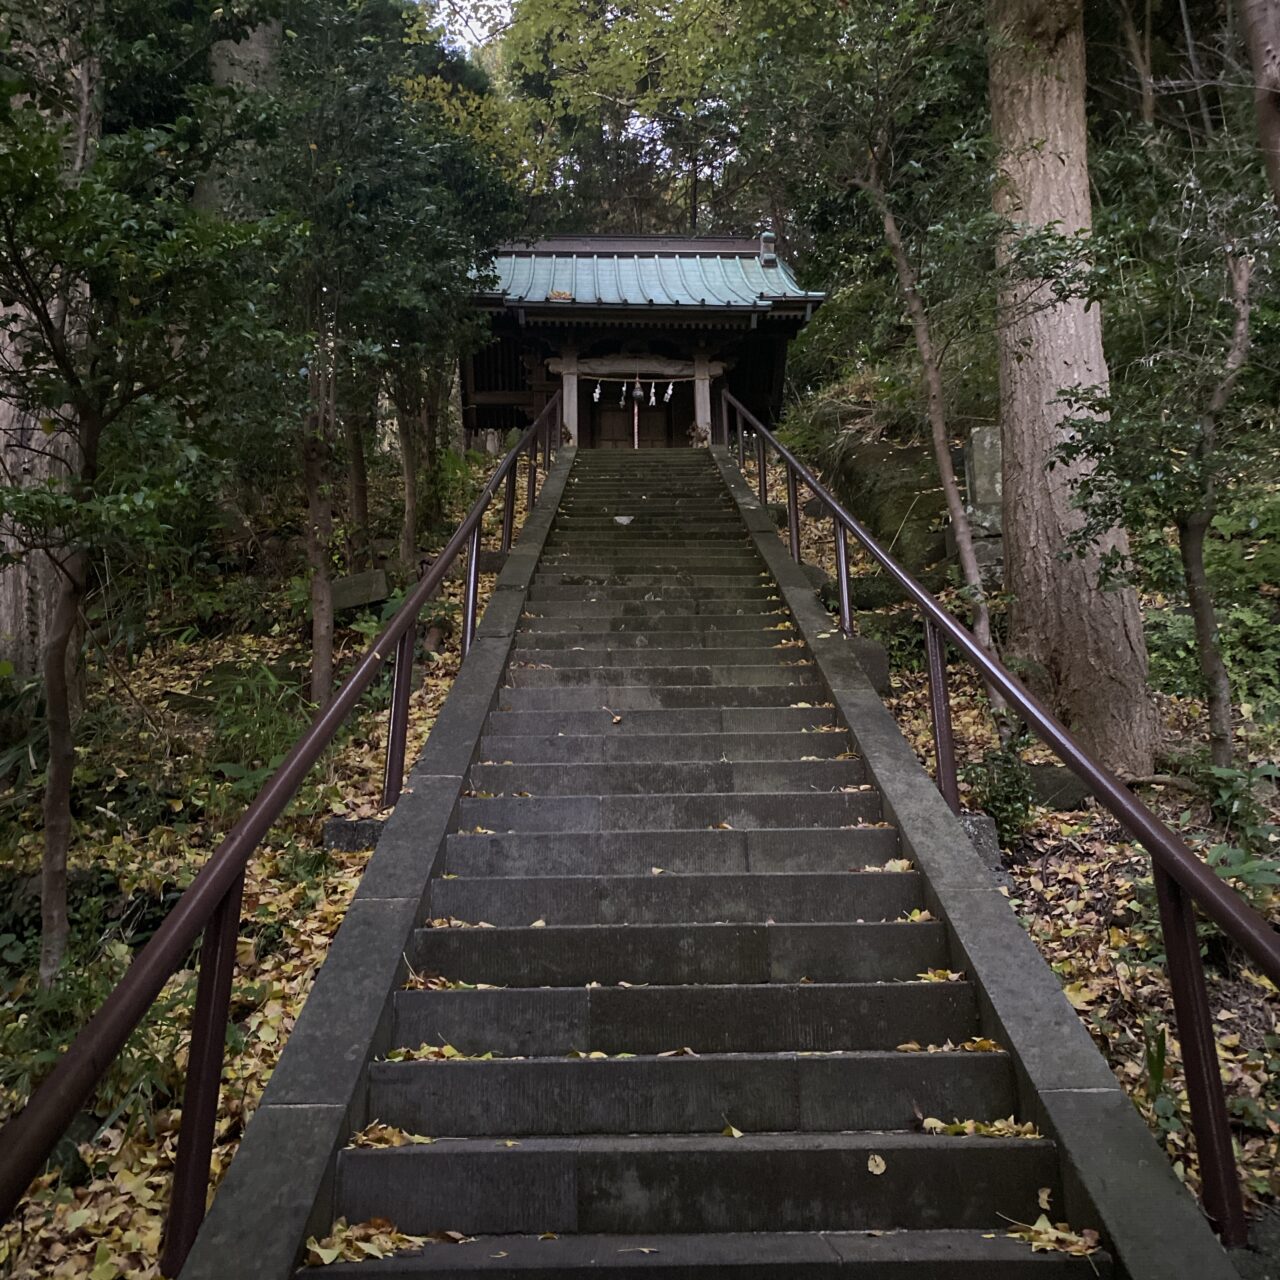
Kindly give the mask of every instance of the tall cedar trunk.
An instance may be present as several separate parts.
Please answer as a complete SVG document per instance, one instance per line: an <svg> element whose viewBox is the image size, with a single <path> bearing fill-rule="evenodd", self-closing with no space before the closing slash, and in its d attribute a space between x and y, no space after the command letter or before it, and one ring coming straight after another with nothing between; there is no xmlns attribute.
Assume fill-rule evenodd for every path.
<svg viewBox="0 0 1280 1280"><path fill-rule="evenodd" d="M334 616L330 565L330 550L332 535L332 504L329 468L329 451L322 423L323 408L312 415L304 444L303 469L308 508L306 547L311 577L310 595L312 616L311 698L318 707L324 708L332 697Z"/></svg>
<svg viewBox="0 0 1280 1280"><path fill-rule="evenodd" d="M886 194L874 174L867 188L876 204L910 318L923 372L927 395L927 409L935 458L955 538L963 577L972 594L975 635L985 649L992 647L989 613L979 565L974 550L971 528L953 465L940 363L934 345L930 323L918 287L918 281Z"/></svg>
<svg viewBox="0 0 1280 1280"><path fill-rule="evenodd" d="M1205 510L1177 523L1178 539L1185 583L1196 635L1199 664L1205 684L1209 724L1210 753L1213 764L1224 768L1231 766L1233 751L1232 704L1230 680L1220 649L1217 617L1205 567L1204 550L1211 514Z"/></svg>
<svg viewBox="0 0 1280 1280"><path fill-rule="evenodd" d="M1252 67L1255 86L1255 105L1259 140L1273 197L1280 212L1280 0L1241 0L1242 25Z"/></svg>
<svg viewBox="0 0 1280 1280"><path fill-rule="evenodd" d="M1069 408L1060 401L1063 389L1109 387L1099 312L1077 298L1052 305L1043 282L1015 279L1001 288L998 336L1003 456L1003 521L1007 588L1012 597L1010 648L1030 666L1032 680L1062 718L1111 767L1134 776L1150 773L1155 719L1146 686L1147 656L1137 595L1127 588L1104 592L1099 585L1100 554L1127 550L1126 535L1116 528L1084 557L1063 558L1069 535L1081 527L1081 515L1072 505L1073 488L1084 472L1083 464L1049 467L1051 454L1064 439ZM995 212L1012 223L1034 228L1057 225L1066 235L1092 229L1086 157L1085 78L1082 0L988 0L990 95L1000 171L995 191ZM1007 266L1010 245L1000 255Z"/></svg>

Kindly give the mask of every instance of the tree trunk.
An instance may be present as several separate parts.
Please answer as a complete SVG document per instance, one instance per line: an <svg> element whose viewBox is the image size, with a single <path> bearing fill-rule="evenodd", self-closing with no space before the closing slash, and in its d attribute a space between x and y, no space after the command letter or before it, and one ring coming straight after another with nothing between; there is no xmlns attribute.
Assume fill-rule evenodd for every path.
<svg viewBox="0 0 1280 1280"><path fill-rule="evenodd" d="M369 559L369 520L367 467L365 453L365 437L366 421L348 414L345 423L348 451L348 480L351 528L352 557L355 568L363 567Z"/></svg>
<svg viewBox="0 0 1280 1280"><path fill-rule="evenodd" d="M1084 473L1083 464L1049 466L1052 453L1065 437L1070 409L1059 399L1064 389L1109 387L1099 312L1077 298L1053 304L1044 281L1011 278L1001 286L998 335L1003 458L1003 519L1007 589L1012 597L1010 648L1029 665L1031 679L1070 728L1113 769L1136 776L1150 774L1155 721L1146 686L1147 656L1137 595L1129 588L1104 592L1099 585L1100 556L1111 550L1128 551L1124 531L1116 528L1083 557L1064 558L1069 535L1082 525L1072 501L1073 488ZM995 190L995 210L1013 226L1001 248L1001 263L1008 268L1018 225L1035 228L1057 225L1067 235L1092 229L1086 158L1085 79L1082 0L988 0L990 94L1000 170Z"/></svg>
<svg viewBox="0 0 1280 1280"><path fill-rule="evenodd" d="M1213 765L1225 768L1231 766L1233 751L1232 702L1230 681L1220 648L1217 615L1205 568L1204 549L1211 513L1203 510L1179 522L1177 528L1184 579L1195 629L1200 669L1205 683L1209 724L1210 755Z"/></svg>
<svg viewBox="0 0 1280 1280"><path fill-rule="evenodd" d="M21 539L0 531L0 555L14 558L0 570L0 659L11 664L15 681L22 682L36 676L42 668L42 659L58 595L59 575L53 560L43 552L26 547ZM7 487L19 488L42 484L58 471L55 437L44 434L35 419L9 403L0 400L0 476ZM20 733L26 726L6 725L2 729Z"/></svg>
<svg viewBox="0 0 1280 1280"><path fill-rule="evenodd" d="M1241 0L1242 25L1255 81L1255 105L1259 142L1274 200L1280 212L1280 0Z"/></svg>
<svg viewBox="0 0 1280 1280"><path fill-rule="evenodd" d="M1142 121L1148 128L1155 123L1155 95L1152 68L1152 0L1144 0L1144 22L1140 32L1128 0L1118 0L1122 27L1139 85Z"/></svg>
<svg viewBox="0 0 1280 1280"><path fill-rule="evenodd" d="M323 409L313 414L304 444L303 468L308 508L307 537L307 554L311 577L310 595L312 616L311 698L318 708L324 708L332 696L334 618L331 575L329 562L332 533L332 502L329 469L329 452L321 424Z"/></svg>
<svg viewBox="0 0 1280 1280"><path fill-rule="evenodd" d="M402 471L403 501L403 513L400 543L400 558L406 569L411 569L416 565L418 550L418 527L419 425L420 405L410 406L397 403L397 419Z"/></svg>
<svg viewBox="0 0 1280 1280"><path fill-rule="evenodd" d="M41 869L42 934L38 974L41 988L50 989L64 957L68 935L67 888L67 860L72 834L71 797L75 758L73 686L69 674L73 643L78 635L87 579L87 556L79 550L68 555L60 567L60 582L43 658L49 755L43 800L44 846Z"/></svg>
<svg viewBox="0 0 1280 1280"><path fill-rule="evenodd" d="M962 574L971 594L974 616L973 630L980 644L990 652L992 645L989 613L980 570L974 549L971 528L953 465L940 364L933 341L930 322L919 292L917 276L885 192L874 175L867 187L881 216L884 233L893 260L912 325L927 392L927 409L935 458L956 542Z"/></svg>

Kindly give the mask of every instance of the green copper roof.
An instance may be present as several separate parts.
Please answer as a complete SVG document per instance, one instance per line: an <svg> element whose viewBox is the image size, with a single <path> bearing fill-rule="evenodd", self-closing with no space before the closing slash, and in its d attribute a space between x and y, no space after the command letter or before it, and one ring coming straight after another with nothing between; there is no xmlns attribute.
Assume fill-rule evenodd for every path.
<svg viewBox="0 0 1280 1280"><path fill-rule="evenodd" d="M756 240L718 238L624 237L556 237L524 247L510 245L500 250L493 265L499 281L498 289L483 294L486 300L527 307L650 308L768 312L779 308L804 311L824 301L825 294L801 290L788 266L774 252L772 235Z"/></svg>

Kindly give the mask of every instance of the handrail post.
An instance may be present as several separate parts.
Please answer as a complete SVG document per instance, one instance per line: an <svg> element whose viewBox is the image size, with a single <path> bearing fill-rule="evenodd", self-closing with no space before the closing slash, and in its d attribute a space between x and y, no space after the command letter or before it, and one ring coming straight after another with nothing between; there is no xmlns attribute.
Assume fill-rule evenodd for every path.
<svg viewBox="0 0 1280 1280"><path fill-rule="evenodd" d="M832 517L834 530L837 580L840 605L840 628L844 635L849 636L853 634L849 578L849 565L846 529L843 522L834 511Z"/></svg>
<svg viewBox="0 0 1280 1280"><path fill-rule="evenodd" d="M244 881L243 870L214 910L206 924L202 941L177 1154L160 1266L163 1276L174 1277L180 1272L205 1217L212 1149L217 1114Z"/></svg>
<svg viewBox="0 0 1280 1280"><path fill-rule="evenodd" d="M737 447L739 471L745 471L745 446L744 423L743 416L735 403L733 411L736 427Z"/></svg>
<svg viewBox="0 0 1280 1280"><path fill-rule="evenodd" d="M536 500L537 490L537 446L536 438L530 444L528 455L528 466L526 504L526 518L532 510Z"/></svg>
<svg viewBox="0 0 1280 1280"><path fill-rule="evenodd" d="M935 760L935 780L939 790L954 814L960 814L960 807L953 730L947 678L945 649L933 620L927 616L924 620L926 656Z"/></svg>
<svg viewBox="0 0 1280 1280"><path fill-rule="evenodd" d="M517 468L513 466L508 472L505 483L504 504L501 549L504 554L510 551L513 539L516 501Z"/></svg>
<svg viewBox="0 0 1280 1280"><path fill-rule="evenodd" d="M468 652L475 635L477 615L479 579L479 561L481 545L481 522L478 520L471 536L466 573L464 601L463 628L461 640L461 649L464 659Z"/></svg>
<svg viewBox="0 0 1280 1280"><path fill-rule="evenodd" d="M788 463L786 467L788 524L790 551L791 557L797 564L801 562L801 553L798 490L797 478L794 468Z"/></svg>
<svg viewBox="0 0 1280 1280"><path fill-rule="evenodd" d="M1182 1053L1196 1149L1199 1157L1204 1208L1226 1247L1237 1247L1247 1243L1247 1230L1198 939L1192 900L1179 884L1157 864L1152 866L1179 1039Z"/></svg>
<svg viewBox="0 0 1280 1280"><path fill-rule="evenodd" d="M416 626L410 626L398 640L394 668L381 808L389 808L399 800L403 784L414 652L416 637Z"/></svg>
<svg viewBox="0 0 1280 1280"><path fill-rule="evenodd" d="M722 394L719 401L720 412L719 416L720 438L719 443L727 449L730 445L730 411L727 399Z"/></svg>
<svg viewBox="0 0 1280 1280"><path fill-rule="evenodd" d="M756 431L756 446L758 477L759 498L761 505L768 507L767 456L767 446L764 436Z"/></svg>

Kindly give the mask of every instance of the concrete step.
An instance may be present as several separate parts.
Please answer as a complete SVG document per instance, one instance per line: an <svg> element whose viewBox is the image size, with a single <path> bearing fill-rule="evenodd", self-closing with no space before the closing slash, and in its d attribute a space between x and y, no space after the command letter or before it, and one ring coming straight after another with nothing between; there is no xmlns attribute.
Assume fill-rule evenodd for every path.
<svg viewBox="0 0 1280 1280"><path fill-rule="evenodd" d="M596 874L572 876L535 875L463 876L431 882L430 915L508 927L526 926L534 919L543 919L548 926L617 925L708 921L751 922L834 923L853 920L890 921L924 905L918 873L817 873L654 875L651 868L634 875Z"/></svg>
<svg viewBox="0 0 1280 1280"><path fill-rule="evenodd" d="M776 586L763 574L715 571L704 573L671 570L657 573L651 564L639 570L620 571L614 566L598 566L590 570L560 568L554 571L539 571L531 585L530 599L549 598L541 594L548 589L570 587L570 593L557 598L585 599L608 598L635 599L675 599L686 593L704 596L711 590L716 590L723 596L746 598L753 588L759 588L759 595L770 600L778 599ZM597 588L632 590L634 595L601 596Z"/></svg>
<svg viewBox="0 0 1280 1280"><path fill-rule="evenodd" d="M836 722L832 707L762 707L719 707L684 710L653 710L633 711L619 719L607 709L591 709L513 712L492 712L486 724L486 733L502 739L528 735L596 734L611 738L659 735L671 733L688 734L766 734L776 732L820 731ZM833 738L847 744L847 737L833 734ZM825 754L819 750L801 754Z"/></svg>
<svg viewBox="0 0 1280 1280"><path fill-rule="evenodd" d="M581 635L659 635L677 632L694 634L727 632L750 635L764 630L773 642L798 634L790 629L779 629L788 620L784 612L758 610L715 613L689 611L672 613L605 611L592 606L592 612L580 615L545 605L534 612L526 611L517 634L517 643L530 643L529 637ZM661 603L653 602L654 610Z"/></svg>
<svg viewBox="0 0 1280 1280"><path fill-rule="evenodd" d="M1055 1148L1047 1141L891 1133L824 1134L667 1135L633 1137L527 1138L512 1146L489 1139L468 1139L382 1150L351 1149L340 1152L335 1192L337 1214L355 1222L385 1217L409 1234L447 1229L468 1233L552 1232L747 1231L766 1223L778 1230L1003 1228L1008 1219L1035 1222L1038 1188L1059 1189ZM869 1166L877 1156L885 1168L878 1175Z"/></svg>
<svg viewBox="0 0 1280 1280"><path fill-rule="evenodd" d="M824 982L904 982L929 969L947 966L946 936L941 923L861 922L852 924L664 924L616 926L552 926L517 928L429 928L416 931L410 960L416 971L441 974L450 980L508 986L573 986L597 982L608 985L621 982L671 985Z"/></svg>
<svg viewBox="0 0 1280 1280"><path fill-rule="evenodd" d="M577 580L553 584L534 581L529 592L529 608L541 611L545 603L560 602L576 605L609 604L670 604L683 601L717 606L710 611L719 612L722 604L729 601L732 611L760 606L767 610L781 608L781 598L774 584L765 582L703 588L672 582L663 585L661 580L645 585L609 585L599 576L588 582Z"/></svg>
<svg viewBox="0 0 1280 1280"><path fill-rule="evenodd" d="M844 1280L1033 1280L1037 1277L1080 1277L1084 1280L1108 1280L1114 1273L1109 1258L1102 1252L1080 1258L1054 1252L1032 1253L1025 1244L996 1231L929 1230L893 1233L792 1232L620 1235L563 1234L550 1241L543 1234L477 1236L464 1248L429 1247L423 1251L326 1267L325 1275L336 1280L412 1280L424 1276L453 1280L482 1275L488 1280L525 1280L531 1273L551 1270L563 1277L605 1273L622 1280L802 1280L812 1277L838 1277ZM313 1270L302 1270L297 1280L314 1280Z"/></svg>
<svg viewBox="0 0 1280 1280"><path fill-rule="evenodd" d="M776 760L725 762L714 760L683 761L672 755L666 761L480 764L473 765L468 774L469 788L477 795L547 797L597 796L694 795L713 793L826 793L865 786L866 771L860 760L780 761Z"/></svg>
<svg viewBox="0 0 1280 1280"><path fill-rule="evenodd" d="M684 644L595 647L520 647L514 651L509 671L550 668L558 670L620 668L643 671L656 667L666 670L712 666L717 668L746 666L751 667L777 666L792 670L797 662L808 659L808 652L802 647L778 647L776 640L785 633L773 633L774 645L723 645L689 644L687 635L683 636Z"/></svg>
<svg viewBox="0 0 1280 1280"><path fill-rule="evenodd" d="M553 797L527 797L462 798L458 804L459 831L484 827L494 831L547 832L579 832L711 829L727 823L730 829L789 827L834 828L853 827L880 820L880 797L872 791L814 793L805 791L789 793L718 793L643 795L576 795Z"/></svg>
<svg viewBox="0 0 1280 1280"><path fill-rule="evenodd" d="M943 983L802 984L529 988L491 990L401 991L395 994L392 1045L451 1044L463 1054L544 1057L580 1052L659 1054L686 1047L697 1053L895 1051L900 1044L962 1045L977 1033L977 1007L972 984L963 981ZM955 1061L970 1054L958 1050L929 1055Z"/></svg>
<svg viewBox="0 0 1280 1280"><path fill-rule="evenodd" d="M666 527L660 522L639 526L632 525L583 529L578 527L557 530L549 536L546 546L552 552L571 549L579 552L599 548L615 551L634 547L676 552L688 550L738 550L751 547L749 536L740 524L733 525L685 522L681 520L678 528Z"/></svg>
<svg viewBox="0 0 1280 1280"><path fill-rule="evenodd" d="M627 674L620 671L611 673L619 683L555 687L555 682L548 682L548 687L537 687L536 682L523 682L521 687L501 686L498 695L497 711L596 711L603 708L624 716L627 711L699 708L785 708L827 706L829 694L823 688L804 676L805 669L798 669L800 676L794 684L765 685L693 685L671 686L624 683Z"/></svg>
<svg viewBox="0 0 1280 1280"><path fill-rule="evenodd" d="M849 752L849 742L846 734L789 732L736 734L710 733L577 734L560 732L556 734L482 738L480 749L481 763L556 763L714 761L721 762L772 761L798 762L812 758L833 759Z"/></svg>
<svg viewBox="0 0 1280 1280"><path fill-rule="evenodd" d="M715 655L716 662L667 666L661 663L613 662L606 666L554 666L549 663L512 662L507 669L505 687L528 689L540 688L611 687L615 684L655 688L677 686L728 687L757 694L762 686L810 687L815 669L811 662L782 660L732 663L719 661L715 650L699 654L706 660ZM639 655L619 653L618 658Z"/></svg>
<svg viewBox="0 0 1280 1280"><path fill-rule="evenodd" d="M666 656L668 651L754 649L765 655L772 653L805 655L803 650L795 646L780 647L780 642L794 634L764 627L757 622L755 629L715 630L682 629L666 631L648 629L641 631L561 632L522 630L517 633L514 649L517 655L559 652L600 652L652 650Z"/></svg>
<svg viewBox="0 0 1280 1280"><path fill-rule="evenodd" d="M666 574L702 576L736 577L761 577L764 573L762 562L752 553L731 548L689 551L647 552L643 549L610 553L607 549L581 548L560 554L548 553L540 562L537 576L539 580L561 574L575 574L619 576Z"/></svg>
<svg viewBox="0 0 1280 1280"><path fill-rule="evenodd" d="M993 1121L1016 1113L1012 1067L1005 1054L902 1054L891 1051L816 1057L791 1053L699 1056L378 1063L370 1069L369 1113L388 1125L422 1135L483 1136L698 1133L719 1134L728 1123L746 1133L912 1130L923 1116Z"/></svg>
<svg viewBox="0 0 1280 1280"><path fill-rule="evenodd" d="M703 504L701 510L676 507L666 511L645 508L638 512L622 511L578 514L571 508L562 508L552 528L551 536L563 539L636 536L658 538L692 539L695 534L746 540L747 534L741 519L731 508Z"/></svg>
<svg viewBox="0 0 1280 1280"><path fill-rule="evenodd" d="M668 874L812 872L855 873L867 867L880 867L900 856L898 832L890 826L835 830L778 828L746 830L697 829L640 831L516 832L477 833L474 826L446 837L446 871L461 876L537 876L652 875L655 867Z"/></svg>

